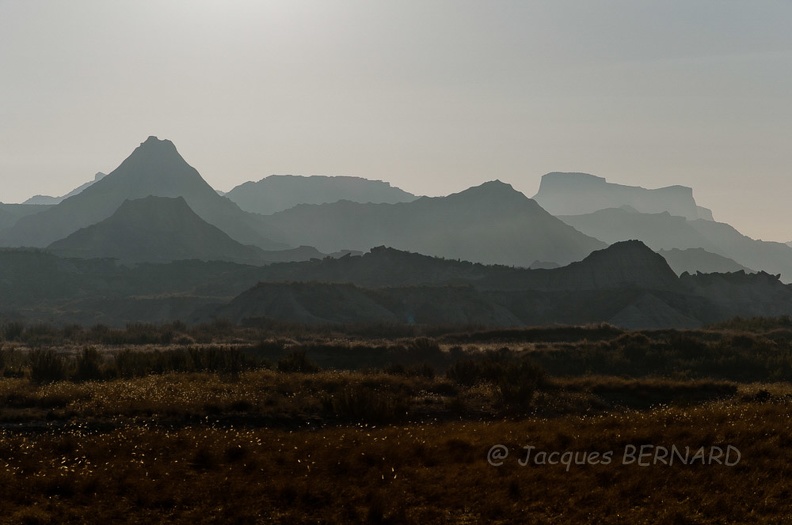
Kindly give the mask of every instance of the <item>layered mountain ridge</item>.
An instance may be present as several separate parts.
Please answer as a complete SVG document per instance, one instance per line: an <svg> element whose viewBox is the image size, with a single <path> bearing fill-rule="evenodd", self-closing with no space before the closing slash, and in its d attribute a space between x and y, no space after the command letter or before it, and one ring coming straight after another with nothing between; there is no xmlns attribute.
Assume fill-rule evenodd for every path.
<svg viewBox="0 0 792 525"><path fill-rule="evenodd" d="M601 210L583 215L559 216L563 221L584 233L609 243L627 239L639 239L655 250L700 249L733 261L736 265L755 270L761 270L774 274L780 274L785 282L792 282L792 248L786 244L754 240L742 234L728 224L705 220L688 220L683 217L673 216L666 212L655 214L640 213L621 208ZM703 271L711 264L711 261L686 269Z"/></svg>
<svg viewBox="0 0 792 525"><path fill-rule="evenodd" d="M301 204L325 204L344 200L363 203L386 203L390 204L414 201L417 197L386 182L355 177L341 176L311 176L273 175L256 182L246 182L234 188L225 195L246 211L267 215L283 211Z"/></svg>
<svg viewBox="0 0 792 525"><path fill-rule="evenodd" d="M375 246L387 245L398 249L453 259L527 267L536 261L550 261L565 264L582 259L593 250L603 248L605 244L574 229L546 212L534 201L500 181L492 181L446 197L423 197L408 203L386 204L366 204L347 201L318 205L301 205L264 218L266 235L273 240L314 246L322 252L332 252L346 249L366 251Z"/></svg>
<svg viewBox="0 0 792 525"><path fill-rule="evenodd" d="M0 205L0 243L9 246L48 247L49 253L21 250L0 251L0 314L38 320L116 324L184 319L194 323L222 317L241 322L259 319L311 324L365 323L512 326L606 322L629 328L688 328L724 320L736 315L789 315L792 311L792 289L779 279L792 277L792 248L786 244L756 241L719 222L695 203L690 187L676 186L654 190L608 183L605 179L585 174L547 174L536 198L572 212L558 218L508 184L494 180L445 197L416 197L380 181L353 178L274 176L238 187L228 195L237 199L251 197L245 207L270 214L249 213L213 189L179 154L172 142L150 137L114 170L52 206Z"/></svg>

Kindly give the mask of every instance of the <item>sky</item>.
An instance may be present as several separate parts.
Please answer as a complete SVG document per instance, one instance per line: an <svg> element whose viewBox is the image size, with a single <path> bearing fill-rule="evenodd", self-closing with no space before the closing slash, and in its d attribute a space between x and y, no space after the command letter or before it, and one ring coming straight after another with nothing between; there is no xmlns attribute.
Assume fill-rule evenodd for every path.
<svg viewBox="0 0 792 525"><path fill-rule="evenodd" d="M110 172L150 135L172 140L186 160L216 189L223 190L273 174L356 176L382 180L420 195L445 195L497 178L532 197L543 174L553 171L581 171L607 178L611 182L653 188L676 184L692 186L698 203L752 238L792 241L792 3L787 0L517 0L365 0L142 0L109 2L105 0L0 0L0 202L20 202L35 194L63 195L101 171Z"/></svg>

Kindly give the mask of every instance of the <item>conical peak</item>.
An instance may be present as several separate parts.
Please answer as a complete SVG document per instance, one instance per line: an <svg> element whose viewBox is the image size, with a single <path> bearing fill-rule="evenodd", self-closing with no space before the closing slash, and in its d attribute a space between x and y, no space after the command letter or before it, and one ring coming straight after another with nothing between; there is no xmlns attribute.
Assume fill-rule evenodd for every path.
<svg viewBox="0 0 792 525"><path fill-rule="evenodd" d="M175 168L180 171L188 168L189 166L177 150L173 142L169 140L161 140L154 136L150 136L146 141L142 142L122 164L131 165L149 172L172 172Z"/></svg>
<svg viewBox="0 0 792 525"><path fill-rule="evenodd" d="M149 136L145 141L140 144L139 150L148 151L169 151L176 152L176 148L172 141L166 139L162 140L155 136Z"/></svg>

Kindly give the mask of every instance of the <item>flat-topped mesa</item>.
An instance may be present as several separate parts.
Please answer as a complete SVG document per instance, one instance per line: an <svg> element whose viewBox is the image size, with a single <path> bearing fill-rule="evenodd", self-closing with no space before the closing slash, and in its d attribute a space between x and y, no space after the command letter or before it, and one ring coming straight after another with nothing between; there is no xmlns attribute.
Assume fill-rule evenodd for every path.
<svg viewBox="0 0 792 525"><path fill-rule="evenodd" d="M629 206L642 213L660 213L665 212L691 220L700 219L713 220L710 210L698 206L693 196L693 190L689 187L677 185L654 189L610 183L604 178L584 173L570 173L554 172L543 175L538 193L533 197L541 206L554 215L581 215L604 209Z"/></svg>

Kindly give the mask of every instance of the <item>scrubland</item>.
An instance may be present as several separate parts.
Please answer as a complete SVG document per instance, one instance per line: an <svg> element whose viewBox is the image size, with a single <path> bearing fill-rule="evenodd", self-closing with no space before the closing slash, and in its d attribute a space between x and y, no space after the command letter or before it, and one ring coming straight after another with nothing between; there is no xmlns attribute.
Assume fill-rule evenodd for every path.
<svg viewBox="0 0 792 525"><path fill-rule="evenodd" d="M783 320L739 321L695 332L626 332L605 326L522 330L403 333L396 330L301 330L296 327L243 328L220 323L201 326L131 326L124 329L4 325L0 355L0 521L10 523L664 523L788 523L792 485L792 332ZM675 447L689 458L669 464L657 453ZM737 462L718 460L718 451L737 450ZM628 452L646 450L640 461Z"/></svg>

